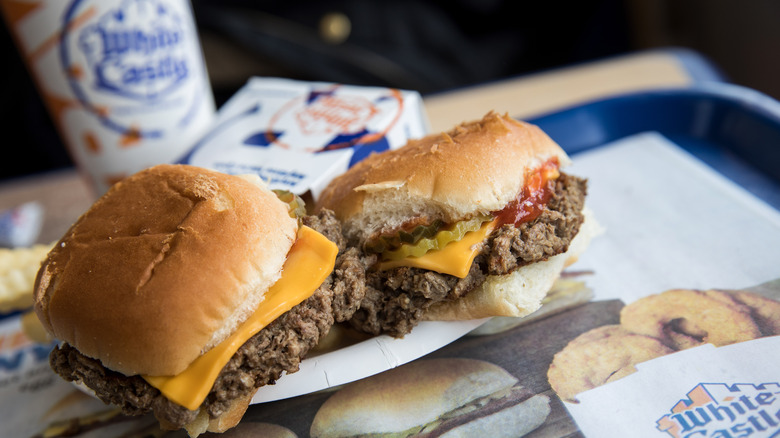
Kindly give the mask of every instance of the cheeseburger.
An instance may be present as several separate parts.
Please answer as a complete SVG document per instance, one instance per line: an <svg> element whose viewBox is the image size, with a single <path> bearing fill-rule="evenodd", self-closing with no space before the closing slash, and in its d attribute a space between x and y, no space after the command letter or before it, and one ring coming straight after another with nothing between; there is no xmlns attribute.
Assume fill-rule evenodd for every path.
<svg viewBox="0 0 780 438"><path fill-rule="evenodd" d="M165 429L185 428L192 437L206 431L223 431L237 424L258 387L275 382L283 374L297 371L301 359L336 322L349 318L362 297L364 269L353 250L344 250L340 226L327 211L317 217L299 217L301 202L289 194L285 203L256 177L237 177L185 165L160 165L135 174L116 184L76 221L43 262L35 286L35 312L47 331L60 341L49 357L52 368L66 380L79 382L93 391L102 401L120 406L125 414L138 415L152 411Z"/></svg>
<svg viewBox="0 0 780 438"><path fill-rule="evenodd" d="M538 127L490 112L481 120L460 125L448 132L411 141L401 148L369 156L332 181L318 199L317 209L333 209L350 244L362 249L371 268L366 275L366 296L350 322L355 328L373 334L385 333L398 337L407 333L421 320L472 319L493 316L523 316L535 311L562 270L587 245L593 228L585 212L586 180L560 171L570 160L564 151Z"/></svg>

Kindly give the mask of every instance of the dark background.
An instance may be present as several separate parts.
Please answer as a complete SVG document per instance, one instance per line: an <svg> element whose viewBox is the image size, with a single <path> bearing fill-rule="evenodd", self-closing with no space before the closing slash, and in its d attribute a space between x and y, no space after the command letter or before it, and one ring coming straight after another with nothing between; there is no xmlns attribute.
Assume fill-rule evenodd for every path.
<svg viewBox="0 0 780 438"><path fill-rule="evenodd" d="M780 57L776 56L780 45L780 2L773 0L584 0L550 1L470 0L430 1L409 0L377 1L353 0L268 2L244 0L192 0L216 102L219 106L252 76L275 76L363 85L378 85L418 90L424 95L455 88L658 47L686 47L699 52L719 68L729 81L748 86L780 99ZM3 22L0 32L2 102L3 158L0 162L0 180L72 165Z"/></svg>

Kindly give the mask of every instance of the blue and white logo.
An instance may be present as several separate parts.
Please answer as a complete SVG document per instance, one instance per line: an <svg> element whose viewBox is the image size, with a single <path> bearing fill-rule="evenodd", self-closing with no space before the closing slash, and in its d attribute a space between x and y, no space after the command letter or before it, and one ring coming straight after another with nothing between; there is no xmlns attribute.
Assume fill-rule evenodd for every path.
<svg viewBox="0 0 780 438"><path fill-rule="evenodd" d="M189 124L204 101L203 88L208 85L199 45L187 2L154 0L123 0L116 2L99 2L95 0L74 0L64 15L63 34L60 50L60 58L74 94L83 106L99 118L102 124L120 134L132 131L138 136L147 138L162 137L166 129L181 129ZM81 23L82 17L90 17Z"/></svg>
<svg viewBox="0 0 780 438"><path fill-rule="evenodd" d="M184 46L186 35L179 17L156 0L127 0L116 9L102 15L97 22L81 31L78 36L78 46L85 56L94 78L97 89L136 99L156 99L175 89L188 77L189 69L187 56Z"/></svg>

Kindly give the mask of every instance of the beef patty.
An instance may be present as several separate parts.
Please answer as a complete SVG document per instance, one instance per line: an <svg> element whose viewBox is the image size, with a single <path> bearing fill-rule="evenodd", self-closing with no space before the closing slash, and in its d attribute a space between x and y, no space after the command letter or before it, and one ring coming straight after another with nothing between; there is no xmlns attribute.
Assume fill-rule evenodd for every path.
<svg viewBox="0 0 780 438"><path fill-rule="evenodd" d="M345 248L340 225L331 212L326 210L319 215L304 218L304 223L320 232L339 246L339 253L333 273L313 295L283 315L249 339L234 355L223 369L201 407L212 417L220 415L234 399L250 394L258 387L274 383L283 372L290 373L297 371L301 360L334 323L348 320L357 308L365 292L365 268L357 250ZM49 361L53 370L68 381L81 381L103 401L120 407L126 415L140 415L152 411L162 424L177 429L194 420L198 412L189 410L169 400L139 376L127 376L105 368L98 360L85 356L67 343L53 349Z"/></svg>
<svg viewBox="0 0 780 438"><path fill-rule="evenodd" d="M459 298L483 283L488 275L502 275L510 273L519 267L544 260L566 251L571 241L577 233L583 220L582 211L587 190L587 180L562 173L554 185L553 195L540 215L536 218L519 226L505 225L494 231L483 244L480 252L474 260L468 275L464 278L413 267L402 267L381 271L369 271L366 275L366 295L359 308L350 321L351 325L358 330L372 334L388 334L395 337L401 337L412 330L419 322L428 308L435 303Z"/></svg>

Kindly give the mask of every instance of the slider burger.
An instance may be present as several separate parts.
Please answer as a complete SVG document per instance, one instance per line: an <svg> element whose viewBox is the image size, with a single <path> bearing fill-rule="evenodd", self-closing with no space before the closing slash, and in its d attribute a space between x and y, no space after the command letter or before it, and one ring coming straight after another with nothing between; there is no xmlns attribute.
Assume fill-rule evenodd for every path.
<svg viewBox="0 0 780 438"><path fill-rule="evenodd" d="M523 316L536 310L566 264L571 263L587 244L594 228L585 213L586 180L560 172L570 161L564 151L538 127L490 112L481 120L460 125L448 132L411 141L401 148L369 156L332 181L318 199L317 208L333 210L340 221L349 243L362 249L372 267L366 275L366 296L350 322L355 328L371 334L385 333L398 337L407 333L421 320L456 320L500 316Z"/></svg>
<svg viewBox="0 0 780 438"><path fill-rule="evenodd" d="M43 261L35 286L35 311L46 330L60 342L50 355L51 367L66 380L80 382L106 403L117 405L129 416L153 412L164 429L186 428L192 437L208 430L222 432L238 423L258 387L273 383L283 374L297 371L301 359L335 323L350 317L362 295L364 267L357 262L356 251L339 251L340 226L327 211L317 217L297 218L303 204L289 194L285 203L256 177L238 177L184 165L161 165L137 173L116 184L76 222Z"/></svg>

